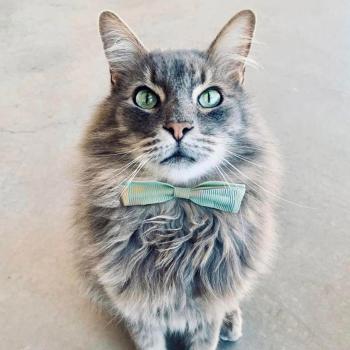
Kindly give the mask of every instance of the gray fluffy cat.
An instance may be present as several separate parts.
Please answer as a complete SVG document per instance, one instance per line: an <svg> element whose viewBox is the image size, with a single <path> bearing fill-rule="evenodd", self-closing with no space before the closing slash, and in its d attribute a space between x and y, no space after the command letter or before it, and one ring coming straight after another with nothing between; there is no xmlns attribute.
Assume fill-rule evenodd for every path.
<svg viewBox="0 0 350 350"><path fill-rule="evenodd" d="M255 24L255 15L246 9L234 16L220 32L207 51L186 50L180 51L147 51L127 26L112 12L103 12L100 17L100 31L111 74L111 93L100 106L84 138L82 145L82 166L77 202L76 220L78 228L76 253L79 259L79 268L85 280L90 297L102 307L125 321L138 349L149 350L165 350L177 335L183 342L176 349L209 350L216 349L219 340L236 341L241 335L242 320L239 304L267 263L274 240L273 205L277 185L276 158L269 136L261 119L251 113L247 96L242 85ZM124 207L119 201L126 179L161 181L180 186L193 186L207 180L226 181L245 184L247 189L240 211L236 214L199 206L183 198L153 205Z"/></svg>

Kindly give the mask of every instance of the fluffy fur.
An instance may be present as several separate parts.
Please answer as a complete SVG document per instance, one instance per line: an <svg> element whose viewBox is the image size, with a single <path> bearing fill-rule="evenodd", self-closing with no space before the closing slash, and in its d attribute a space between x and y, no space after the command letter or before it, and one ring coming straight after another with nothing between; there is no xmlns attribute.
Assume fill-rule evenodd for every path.
<svg viewBox="0 0 350 350"><path fill-rule="evenodd" d="M100 30L111 72L112 92L101 104L82 142L83 162L77 199L76 221L78 229L76 255L91 298L111 313L124 318L138 349L166 350L166 341L174 334L181 334L186 340L187 348L194 350L212 350L216 348L220 333L223 340L237 340L241 334L241 315L239 304L259 272L263 270L269 258L274 239L273 204L277 189L277 159L269 136L261 119L252 113L249 100L242 86L245 64L254 30L255 18L251 11L243 11L231 19L207 51L184 51L148 52L125 24L111 12L104 12L100 18ZM206 180L220 180L246 184L247 190L238 215L198 206L185 200L176 200L149 206L122 207L119 200L124 180L143 179L164 181L176 185L192 186ZM159 102L155 109L145 111L134 104L134 93L141 86L146 86L158 94ZM213 85L222 93L223 101L219 106L207 109L200 107L197 101L200 93ZM178 143L163 126L170 122L186 122L194 127ZM170 158L176 152L182 156Z"/></svg>

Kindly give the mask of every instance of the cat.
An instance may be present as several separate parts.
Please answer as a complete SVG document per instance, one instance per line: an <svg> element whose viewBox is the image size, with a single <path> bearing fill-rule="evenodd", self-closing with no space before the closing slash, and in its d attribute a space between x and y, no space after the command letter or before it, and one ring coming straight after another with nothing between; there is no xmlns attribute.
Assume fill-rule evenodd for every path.
<svg viewBox="0 0 350 350"><path fill-rule="evenodd" d="M141 350L165 350L171 338L177 334L184 342L183 349L202 350L216 350L219 340L236 341L242 334L241 301L268 263L273 249L275 233L273 211L278 185L278 157L270 134L261 119L252 112L249 99L243 87L245 69L255 28L255 14L248 9L235 15L223 28L206 51L188 50L160 51L148 51L122 20L111 12L105 11L100 16L99 26L104 49L110 67L111 89L109 96L102 102L84 136L81 147L82 163L77 194L75 219L77 227L75 255L89 295L93 301L113 315L124 320L137 348ZM137 180L161 181L178 186L194 186L207 180L246 184L246 191L239 212L235 214L197 205L185 199L178 199L158 204L139 206L123 206L120 200L126 181Z"/></svg>

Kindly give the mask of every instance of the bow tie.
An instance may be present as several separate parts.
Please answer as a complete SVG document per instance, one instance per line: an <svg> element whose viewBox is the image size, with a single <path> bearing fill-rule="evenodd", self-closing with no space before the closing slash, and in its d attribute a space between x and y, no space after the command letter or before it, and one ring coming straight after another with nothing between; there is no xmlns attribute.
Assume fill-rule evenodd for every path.
<svg viewBox="0 0 350 350"><path fill-rule="evenodd" d="M241 184L230 184L225 182L213 181L204 182L192 188L182 187L176 187L166 183L154 181L132 181L127 183L126 187L121 196L121 201L124 206L145 205L160 203L168 201L177 198L186 199L198 205L213 208L223 211L237 213L245 192L245 185Z"/></svg>

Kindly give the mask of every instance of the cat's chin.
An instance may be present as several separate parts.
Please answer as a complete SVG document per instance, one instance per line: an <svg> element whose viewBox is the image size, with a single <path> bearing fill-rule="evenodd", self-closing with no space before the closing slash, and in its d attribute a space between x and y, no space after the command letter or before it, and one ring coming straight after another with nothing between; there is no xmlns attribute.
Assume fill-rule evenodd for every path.
<svg viewBox="0 0 350 350"><path fill-rule="evenodd" d="M212 172L216 165L216 161L208 159L206 160L200 160L188 159L184 157L178 160L174 159L167 162L163 162L154 166L151 166L151 173L154 173L156 178L159 178L165 181L174 185L180 185L184 186L189 184L193 184L205 178L208 174Z"/></svg>

